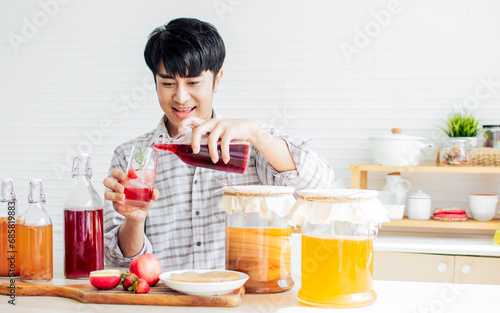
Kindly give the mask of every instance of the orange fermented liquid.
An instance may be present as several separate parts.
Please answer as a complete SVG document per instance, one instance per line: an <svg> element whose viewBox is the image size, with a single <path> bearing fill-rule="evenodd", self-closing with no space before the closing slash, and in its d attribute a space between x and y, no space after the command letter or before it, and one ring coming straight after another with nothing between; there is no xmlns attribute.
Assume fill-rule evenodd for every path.
<svg viewBox="0 0 500 313"><path fill-rule="evenodd" d="M21 260L20 277L22 281L50 281L53 277L53 244L52 225L40 226L21 225L19 227L20 242L19 244L22 257Z"/></svg>
<svg viewBox="0 0 500 313"><path fill-rule="evenodd" d="M17 223L12 223L11 221L11 226L9 227L9 217L0 217L0 277L14 277L19 276L18 242L19 238L18 229Z"/></svg>
<svg viewBox="0 0 500 313"><path fill-rule="evenodd" d="M367 305L375 301L376 295L372 288L373 272L373 239L367 238L358 239L354 237L337 237L332 235L314 236L302 235L302 256L301 275L302 283L301 288L297 296L300 301L310 305L322 306L354 307Z"/></svg>
<svg viewBox="0 0 500 313"><path fill-rule="evenodd" d="M291 232L291 228L246 228L226 227L226 269L243 272L249 275L249 279L245 284L246 292L253 293L272 293L285 291L291 289L294 283L291 277L291 244L290 240Z"/></svg>

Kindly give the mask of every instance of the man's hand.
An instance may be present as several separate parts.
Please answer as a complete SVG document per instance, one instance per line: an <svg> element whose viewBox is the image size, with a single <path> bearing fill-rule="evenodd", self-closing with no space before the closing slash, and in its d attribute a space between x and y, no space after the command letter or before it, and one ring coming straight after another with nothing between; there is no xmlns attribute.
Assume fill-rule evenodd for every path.
<svg viewBox="0 0 500 313"><path fill-rule="evenodd" d="M219 158L217 148L217 144L220 139L221 154L223 162L227 164L230 158L229 151L229 143L233 140L245 140L251 143L267 160L278 172L295 170L296 166L285 141L281 138L277 137L266 131L254 122L242 119L223 119L213 118L206 121L196 117L188 117L179 124L178 132L189 126L193 128L191 145L194 153L198 153L200 149L200 142L203 135L208 134L208 146L210 155L213 163L218 162Z"/></svg>
<svg viewBox="0 0 500 313"><path fill-rule="evenodd" d="M217 148L218 141L220 140L221 154L223 162L227 164L230 160L229 149L229 143L233 140L246 140L253 144L253 140L261 129L257 124L249 120L235 119L223 119L213 118L206 121L196 117L189 117L181 122L179 126L179 131L182 131L184 128L189 126L193 128L191 146L192 144L193 153L198 153L200 149L200 145L201 137L206 134L209 134L207 140L210 155L213 163L217 163L219 159Z"/></svg>
<svg viewBox="0 0 500 313"><path fill-rule="evenodd" d="M145 220L148 212L151 206L153 201L157 200L159 193L157 189L155 189L152 196L152 200L147 207L143 208L126 205L122 202L125 200L124 187L122 183L127 179L126 174L122 171L118 169L113 169L111 172L111 177L105 178L103 182L105 187L111 189L111 191L105 191L105 199L113 201L113 206L116 212L124 216L128 220L136 222L141 222Z"/></svg>

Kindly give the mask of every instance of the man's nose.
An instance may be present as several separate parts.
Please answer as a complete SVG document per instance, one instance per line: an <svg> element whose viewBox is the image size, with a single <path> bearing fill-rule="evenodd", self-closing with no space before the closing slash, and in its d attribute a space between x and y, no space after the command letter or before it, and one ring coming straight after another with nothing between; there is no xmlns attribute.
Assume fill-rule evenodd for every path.
<svg viewBox="0 0 500 313"><path fill-rule="evenodd" d="M174 95L174 101L175 101L180 104L183 104L190 100L190 95L187 87L182 85L183 84L179 84Z"/></svg>

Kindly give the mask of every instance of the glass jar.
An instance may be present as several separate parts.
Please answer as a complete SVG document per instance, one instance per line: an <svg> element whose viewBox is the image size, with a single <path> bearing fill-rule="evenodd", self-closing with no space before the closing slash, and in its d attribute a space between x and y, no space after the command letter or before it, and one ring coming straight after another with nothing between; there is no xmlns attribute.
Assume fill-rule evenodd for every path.
<svg viewBox="0 0 500 313"><path fill-rule="evenodd" d="M483 125L484 136L483 147L498 148L500 148L500 125Z"/></svg>
<svg viewBox="0 0 500 313"><path fill-rule="evenodd" d="M440 164L447 166L455 166L470 165L473 155L471 149L471 142L472 138L464 138L450 137L444 141L441 148L440 157Z"/></svg>
<svg viewBox="0 0 500 313"><path fill-rule="evenodd" d="M52 280L53 276L53 231L52 222L45 209L45 195L41 179L32 179L29 186L28 197L29 206L25 214L21 217L19 227L20 255L21 253L20 276L21 281L30 282L47 282Z"/></svg>
<svg viewBox="0 0 500 313"><path fill-rule="evenodd" d="M286 291L292 288L294 283L291 277L291 228L287 221L288 215L295 201L293 194L294 189L290 187L262 186L237 186L224 188L224 194L218 206L227 213L226 226L226 269L243 272L249 275L249 279L245 284L245 290L249 293L273 293Z"/></svg>
<svg viewBox="0 0 500 313"><path fill-rule="evenodd" d="M72 176L76 179L75 186L69 194L64 205L64 238L65 246L64 273L65 277L73 279L80 279L89 277L90 272L104 269L103 246L103 204L99 195L90 182L92 175L91 159L87 156L80 155L74 159L73 164Z"/></svg>
<svg viewBox="0 0 500 313"><path fill-rule="evenodd" d="M18 242L19 238L18 234L17 207L17 201L12 178L5 178L2 180L1 191L0 214L0 277L6 278L19 276L19 265Z"/></svg>
<svg viewBox="0 0 500 313"><path fill-rule="evenodd" d="M372 304L376 299L376 294L372 287L373 277L373 240L380 223L389 221L385 207L377 198L377 191L349 189L337 189L335 190L304 190L299 192L300 196L292 210L290 224L295 225L301 223L302 227L301 278L301 288L297 296L299 301L309 305L323 307L358 307Z"/></svg>

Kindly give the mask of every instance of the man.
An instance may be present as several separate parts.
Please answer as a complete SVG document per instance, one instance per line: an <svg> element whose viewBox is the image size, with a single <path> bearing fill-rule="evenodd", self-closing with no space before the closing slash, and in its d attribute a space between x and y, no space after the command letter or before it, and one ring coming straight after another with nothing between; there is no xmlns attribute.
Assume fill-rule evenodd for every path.
<svg viewBox="0 0 500 313"><path fill-rule="evenodd" d="M144 52L146 63L154 75L159 103L165 114L156 129L121 145L115 150L110 169L110 176L104 180L104 185L109 189L105 194L105 238L105 257L108 264L127 266L133 257L146 253L152 253L160 260L162 268L170 270L193 268L223 269L225 265L225 216L217 206L222 195L221 186L214 178L219 176L233 185L287 185L297 189L312 188L332 188L334 184L334 174L332 168L320 157L307 147L308 143L294 140L276 129L260 125L252 121L220 118L212 108L212 102L223 75L222 66L225 56L225 48L221 37L212 25L195 19L179 18L159 27L151 33ZM192 146L195 154L199 151L201 137L207 134L210 154L214 163L218 161L217 142L220 138L222 160L227 163L229 159L229 141L234 140L246 140L251 143L251 154L245 174L234 174L186 165L173 153L159 151L155 189L150 207L145 209L124 205L123 182L126 178L124 171L132 145L151 147L159 135L171 138L187 127L192 127Z"/></svg>

